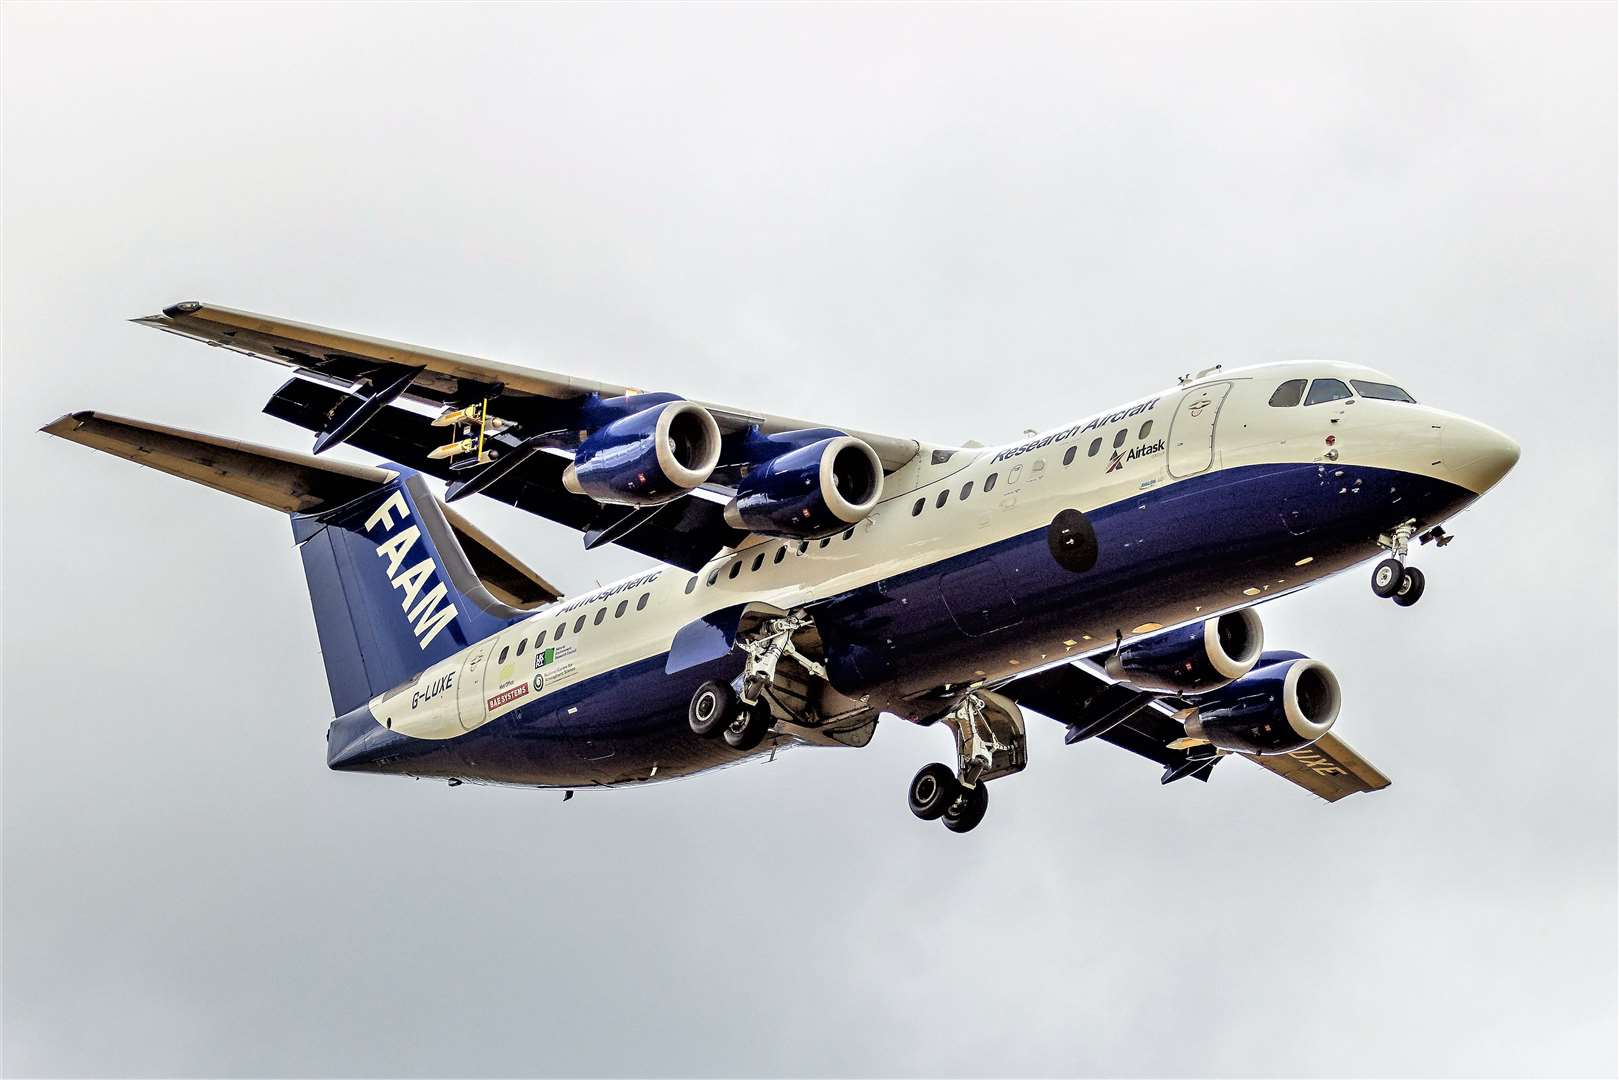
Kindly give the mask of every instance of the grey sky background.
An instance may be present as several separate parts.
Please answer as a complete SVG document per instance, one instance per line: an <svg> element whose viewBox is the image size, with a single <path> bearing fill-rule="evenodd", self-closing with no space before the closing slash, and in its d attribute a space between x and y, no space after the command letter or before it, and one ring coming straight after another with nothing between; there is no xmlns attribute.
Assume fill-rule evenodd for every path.
<svg viewBox="0 0 1619 1080"><path fill-rule="evenodd" d="M9 1075L482 1074L1602 1075L1616 1070L1615 13L1614 6L172 6L7 4L0 14L4 101L4 1068ZM1060 726L1032 718L1030 768L1000 786L986 826L963 838L910 818L902 789L918 765L948 756L947 733L886 721L867 751L796 750L764 764L638 790L560 795L329 774L322 758L328 704L304 582L282 517L35 433L60 412L95 408L302 449L308 437L258 414L284 372L122 322L191 297L414 342L939 441L1004 441L1158 388L1188 369L1307 356L1365 362L1391 371L1420 398L1497 425L1524 445L1518 470L1454 524L1455 545L1419 553L1429 595L1409 612L1373 599L1360 572L1262 609L1269 642L1328 660L1346 688L1338 732L1395 780L1389 791L1328 806L1239 761L1204 784L1158 786L1156 768L1106 746L1063 747ZM496 505L471 514L570 591L637 569L633 555L581 552L576 535Z"/></svg>

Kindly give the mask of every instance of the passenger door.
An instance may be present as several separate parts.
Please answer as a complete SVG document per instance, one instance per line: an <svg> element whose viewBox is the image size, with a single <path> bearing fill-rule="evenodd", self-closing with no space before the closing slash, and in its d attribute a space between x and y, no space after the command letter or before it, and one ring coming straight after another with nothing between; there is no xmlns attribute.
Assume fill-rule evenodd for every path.
<svg viewBox="0 0 1619 1080"><path fill-rule="evenodd" d="M1207 470L1213 463L1216 420L1224 402L1232 387L1231 382L1216 382L1197 387L1184 394L1173 418L1168 438L1167 468L1171 477L1182 478L1197 475Z"/></svg>

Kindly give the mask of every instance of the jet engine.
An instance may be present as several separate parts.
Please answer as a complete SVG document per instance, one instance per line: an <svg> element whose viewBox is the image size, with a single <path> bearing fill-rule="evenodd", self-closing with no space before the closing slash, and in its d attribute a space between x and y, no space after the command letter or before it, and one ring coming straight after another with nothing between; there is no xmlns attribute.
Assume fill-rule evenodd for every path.
<svg viewBox="0 0 1619 1080"><path fill-rule="evenodd" d="M567 490L607 503L630 505L653 505L670 501L707 482L719 460L722 445L718 425L706 408L690 402L675 400L651 406L611 421L591 432L579 445L573 463L565 469L561 481Z"/></svg>
<svg viewBox="0 0 1619 1080"><path fill-rule="evenodd" d="M733 527L767 535L809 539L843 530L869 516L882 492L883 466L875 451L861 440L827 428L762 437L771 447L788 447L752 466L737 484L735 497L725 507L725 519Z"/></svg>
<svg viewBox="0 0 1619 1080"><path fill-rule="evenodd" d="M1337 679L1324 663L1292 653L1266 654L1257 668L1245 677L1197 699L1196 712L1185 724L1187 736L1229 751L1261 755L1285 754L1311 745L1331 730L1341 707L1341 690Z"/></svg>
<svg viewBox="0 0 1619 1080"><path fill-rule="evenodd" d="M1262 623L1252 608L1230 612L1201 623L1178 628L1125 646L1104 662L1109 675L1140 690L1177 695L1195 695L1213 691L1247 675L1260 660L1264 639Z"/></svg>

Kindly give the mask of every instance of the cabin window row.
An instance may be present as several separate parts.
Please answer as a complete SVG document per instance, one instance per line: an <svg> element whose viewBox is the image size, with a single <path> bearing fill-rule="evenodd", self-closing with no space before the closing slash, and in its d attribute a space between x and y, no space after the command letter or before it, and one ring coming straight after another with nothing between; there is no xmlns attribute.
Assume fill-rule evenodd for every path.
<svg viewBox="0 0 1619 1080"><path fill-rule="evenodd" d="M593 617L586 613L580 615L573 621L572 632L576 634L582 631L587 619L594 625L602 625L611 609L614 619L623 618L629 610L630 599L624 597L616 606L604 605L596 611ZM562 640L569 630L567 620L562 620L551 632L542 628L533 639L533 648L537 651L543 647L548 637L554 642ZM634 610L638 612L646 608L650 599L650 593L643 593L636 598ZM512 646L504 646L498 655L496 664L504 664L514 651ZM528 638L518 640L515 646L515 657L522 657L529 646Z"/></svg>
<svg viewBox="0 0 1619 1080"><path fill-rule="evenodd" d="M706 577L705 586L711 587L717 584L723 572L728 579L734 579L740 576L744 565L748 563L747 554L742 554L729 564L729 568L723 565L711 570ZM826 549L836 538L847 542L854 537L856 529L852 526L839 535L821 538L818 542L819 548ZM773 564L779 564L783 562L789 549L795 545L783 544L778 546L769 561ZM749 572L757 572L764 567L768 552L760 551L752 559ZM684 592L689 595L695 591L702 575L694 575L687 581ZM797 542L797 555L807 554L813 542L806 540Z"/></svg>

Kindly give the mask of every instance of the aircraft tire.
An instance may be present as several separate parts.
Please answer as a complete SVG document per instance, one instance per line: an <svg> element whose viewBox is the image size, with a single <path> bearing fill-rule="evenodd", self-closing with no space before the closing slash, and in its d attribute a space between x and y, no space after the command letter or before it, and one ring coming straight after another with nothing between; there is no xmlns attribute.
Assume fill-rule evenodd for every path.
<svg viewBox="0 0 1619 1080"><path fill-rule="evenodd" d="M693 695L688 708L688 723L694 733L705 738L717 737L725 730L735 716L737 709L735 694L727 683L712 680L702 683Z"/></svg>
<svg viewBox="0 0 1619 1080"><path fill-rule="evenodd" d="M908 793L908 805L914 816L925 821L937 820L942 817L950 803L954 801L961 790L952 768L942 763L932 763L919 770L912 779Z"/></svg>
<svg viewBox="0 0 1619 1080"><path fill-rule="evenodd" d="M1405 570L1400 561L1392 558L1386 558L1377 563L1372 572L1371 584L1373 593L1380 598L1388 598L1394 595L1400 588Z"/></svg>
<svg viewBox="0 0 1619 1080"><path fill-rule="evenodd" d="M1398 590L1390 597L1397 606L1407 607L1414 605L1421 597L1425 589L1425 577L1420 569L1412 567L1405 569Z"/></svg>
<svg viewBox="0 0 1619 1080"><path fill-rule="evenodd" d="M953 832L962 833L970 831L980 823L987 812L988 800L988 789L986 784L980 782L975 787L965 790L963 797L952 801L946 809L942 819L946 828Z"/></svg>
<svg viewBox="0 0 1619 1080"><path fill-rule="evenodd" d="M770 712L761 706L753 709L739 708L733 712L731 721L723 729L723 739L732 749L745 752L757 748L771 724Z"/></svg>

